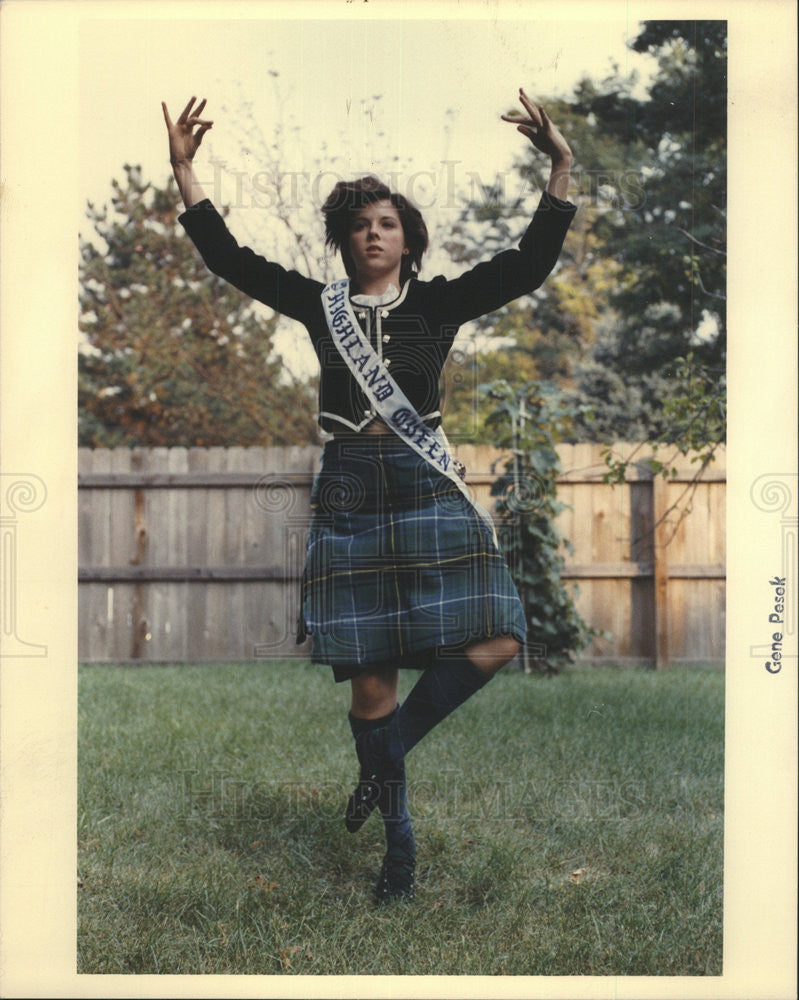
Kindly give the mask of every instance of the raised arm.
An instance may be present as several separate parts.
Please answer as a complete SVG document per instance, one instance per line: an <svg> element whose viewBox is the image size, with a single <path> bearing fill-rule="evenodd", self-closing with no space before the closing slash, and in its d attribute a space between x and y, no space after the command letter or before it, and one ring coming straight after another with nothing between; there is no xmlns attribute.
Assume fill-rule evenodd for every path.
<svg viewBox="0 0 799 1000"><path fill-rule="evenodd" d="M193 166L193 159L206 131L212 127L213 122L199 118L207 104L204 98L192 113L192 107L196 99L192 97L175 123L171 120L166 104L162 101L162 108L168 132L170 159L175 179L186 209L204 200L206 196L194 173Z"/></svg>
<svg viewBox="0 0 799 1000"><path fill-rule="evenodd" d="M239 245L220 214L208 199L194 174L193 159L205 133L213 125L212 121L201 118L206 102L204 98L192 112L196 98L192 97L175 123L171 120L166 104L161 102L169 137L170 160L178 187L187 210L177 218L197 248L209 270L251 297L290 317L305 323L324 286L302 275L295 270L288 270L256 253L248 247Z"/></svg>
<svg viewBox="0 0 799 1000"><path fill-rule="evenodd" d="M543 106L535 106L522 88L519 89L519 99L527 114L524 118L518 114L501 116L503 120L517 125L517 130L529 138L535 147L550 157L551 163L551 174L546 190L555 197L565 201L568 197L568 191L573 155L568 143L555 125L550 120Z"/></svg>
<svg viewBox="0 0 799 1000"><path fill-rule="evenodd" d="M532 292L542 284L556 264L566 235L577 208L567 198L573 154L565 139L540 105L537 109L520 88L520 99L528 116L502 115L503 120L516 124L519 131L530 139L537 148L550 157L552 167L549 182L531 222L519 243L518 248L504 251L478 264L455 279L434 278L432 282L443 323L453 329L465 322L496 310L514 299Z"/></svg>

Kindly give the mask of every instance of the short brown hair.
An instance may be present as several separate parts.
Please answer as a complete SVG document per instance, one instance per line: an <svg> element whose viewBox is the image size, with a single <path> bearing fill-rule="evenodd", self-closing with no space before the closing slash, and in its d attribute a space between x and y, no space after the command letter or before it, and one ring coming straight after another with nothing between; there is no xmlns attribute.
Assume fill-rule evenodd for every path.
<svg viewBox="0 0 799 1000"><path fill-rule="evenodd" d="M340 252L347 274L355 278L354 264L349 253L349 237L356 214L371 203L383 200L391 201L399 216L409 253L402 258L399 280L403 283L417 273L421 266L421 258L428 246L428 231L421 214L417 208L402 195L391 191L389 187L372 174L352 181L338 181L323 205L322 210L325 219L326 245Z"/></svg>

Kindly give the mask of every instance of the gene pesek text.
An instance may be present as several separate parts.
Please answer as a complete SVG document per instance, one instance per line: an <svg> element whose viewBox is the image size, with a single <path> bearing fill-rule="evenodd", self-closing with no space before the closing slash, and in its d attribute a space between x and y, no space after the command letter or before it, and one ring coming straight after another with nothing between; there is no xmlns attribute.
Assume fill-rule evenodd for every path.
<svg viewBox="0 0 799 1000"><path fill-rule="evenodd" d="M774 588L773 597L773 610L769 615L768 620L770 624L784 626L786 578L775 577L768 582ZM781 669L783 634L782 627L772 633L771 658L765 663L765 667L768 672L774 674L778 673Z"/></svg>

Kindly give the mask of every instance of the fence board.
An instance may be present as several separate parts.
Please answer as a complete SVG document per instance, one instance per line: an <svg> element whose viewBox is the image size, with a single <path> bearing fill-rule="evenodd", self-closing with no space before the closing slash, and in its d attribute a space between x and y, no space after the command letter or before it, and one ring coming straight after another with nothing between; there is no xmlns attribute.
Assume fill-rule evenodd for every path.
<svg viewBox="0 0 799 1000"><path fill-rule="evenodd" d="M112 492L110 510L110 542L108 557L111 565L130 566L136 558L141 544L136 534L136 505L142 503L142 496L135 490ZM135 648L133 643L136 614L144 591L142 585L112 585L109 603L112 616L112 649L114 658L130 657ZM130 473L134 471L134 459L139 462L141 452L132 453L128 448L113 448L111 452L110 471L114 473Z"/></svg>
<svg viewBox="0 0 799 1000"><path fill-rule="evenodd" d="M189 585L184 582L167 588L167 622L165 626L167 637L166 646L168 660L182 660L187 658L188 650L187 626L188 620L187 602ZM168 506L169 534L167 560L169 565L186 565L188 546L188 506L189 492L185 489L175 489L168 492L169 502ZM184 448L169 448L168 471L174 474L185 474L188 470L188 451Z"/></svg>
<svg viewBox="0 0 799 1000"><path fill-rule="evenodd" d="M279 565L283 564L282 539L284 516L273 516L263 508L258 490L249 487L245 496L245 532L246 542L245 565ZM273 617L284 603L285 586L278 582L252 585L242 584L242 601L244 621L244 642L248 657L253 657L257 648L274 632ZM243 457L246 470L279 480L284 469L278 449L248 449ZM284 487L280 493L290 499L292 490Z"/></svg>
<svg viewBox="0 0 799 1000"><path fill-rule="evenodd" d="M167 588L163 582L157 581L143 589L145 596L142 606L137 637L137 655L145 660L167 658L166 628L168 611L166 606ZM169 491L144 491L146 496L144 529L146 534L146 542L142 556L143 564L148 566L169 563L166 555L169 538ZM168 472L169 450L163 447L150 449L143 460L146 472Z"/></svg>
<svg viewBox="0 0 799 1000"><path fill-rule="evenodd" d="M238 486L226 491L225 536L225 550L224 565L242 565L245 557L244 525L245 517L246 491ZM225 644L227 648L243 649L244 611L244 590L242 584L233 582L226 590L228 599L224 627ZM241 447L230 447L228 451L227 460L229 469L238 471L242 467L245 449Z"/></svg>
<svg viewBox="0 0 799 1000"><path fill-rule="evenodd" d="M228 587L201 584L205 606L205 614L203 634L205 639L204 659L223 660L230 657L227 635ZM226 564L226 540L227 490L210 488L207 492L207 521L204 541L207 565L220 566ZM208 449L207 462L209 472L221 473L228 470L228 450L219 446Z"/></svg>
<svg viewBox="0 0 799 1000"><path fill-rule="evenodd" d="M79 494L78 513L78 540L80 557L90 565L102 565L110 562L110 511L111 495L108 491L81 490ZM78 594L79 632L82 655L92 659L110 656L108 609L107 604L107 586L91 584L80 586ZM78 463L79 475L110 470L110 451L92 451L80 449Z"/></svg>
<svg viewBox="0 0 799 1000"><path fill-rule="evenodd" d="M293 641L309 514L308 499L312 479L319 466L319 448L280 448L80 450L79 538L81 577L79 592L80 657L84 660L225 660L309 654L309 642L298 648ZM595 640L582 656L587 659L650 663L657 655L660 634L660 659L722 662L724 653L725 474L723 453L697 486L690 515L663 528L664 538L675 529L667 548L653 546L653 519L679 497L695 467L683 459L675 482L654 479L645 460L651 449L622 444L613 447L619 454L636 454L633 481L615 487L601 481L604 467L600 445L560 445L562 467L557 498L568 506L558 517L558 529L575 547L566 557L564 576L567 587L578 585L577 608L589 624L612 634ZM491 483L503 472L507 455L485 446L461 445L454 450L467 467L467 480L480 503L492 512ZM658 587L668 603L656 602Z"/></svg>
<svg viewBox="0 0 799 1000"><path fill-rule="evenodd" d="M186 565L196 567L214 565L207 562L207 538L210 530L209 519L209 502L212 490L204 489L190 489L186 501L187 511ZM190 661L195 661L204 657L208 648L209 637L207 619L207 603L209 588L205 583L186 587L186 658ZM194 474L207 474L209 465L209 449L194 447L187 451L187 472Z"/></svg>

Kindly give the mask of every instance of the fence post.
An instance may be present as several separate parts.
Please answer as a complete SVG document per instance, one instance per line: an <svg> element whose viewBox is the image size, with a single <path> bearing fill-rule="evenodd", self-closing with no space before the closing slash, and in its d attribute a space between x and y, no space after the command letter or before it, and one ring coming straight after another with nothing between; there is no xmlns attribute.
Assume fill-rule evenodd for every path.
<svg viewBox="0 0 799 1000"><path fill-rule="evenodd" d="M655 651L655 669L663 669L668 665L669 659L668 549L666 516L668 508L667 483L661 475L654 472L652 482L653 514L654 535L653 542L654 584Z"/></svg>

